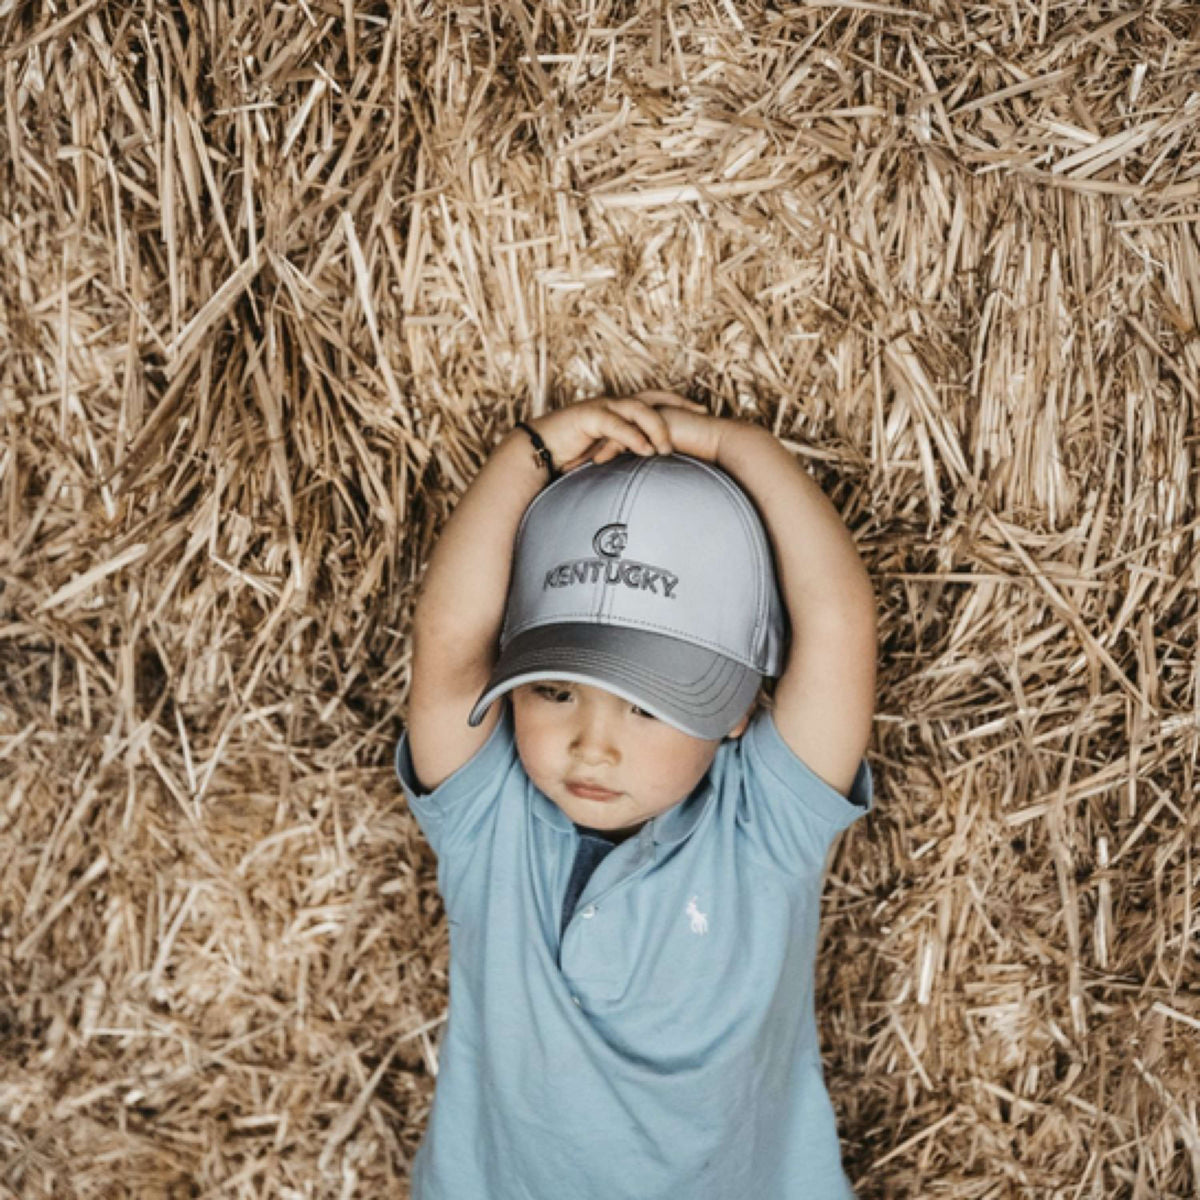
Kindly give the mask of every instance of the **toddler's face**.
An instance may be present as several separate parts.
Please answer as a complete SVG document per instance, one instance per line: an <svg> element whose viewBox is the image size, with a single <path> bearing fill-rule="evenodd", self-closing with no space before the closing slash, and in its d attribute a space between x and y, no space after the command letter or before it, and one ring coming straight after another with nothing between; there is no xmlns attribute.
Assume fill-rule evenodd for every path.
<svg viewBox="0 0 1200 1200"><path fill-rule="evenodd" d="M526 771L537 787L577 824L603 830L631 832L687 797L708 769L721 742L697 739L647 714L620 697L593 686L571 682L543 681L520 686L511 693L517 748ZM739 736L748 721L744 718L730 736Z"/></svg>

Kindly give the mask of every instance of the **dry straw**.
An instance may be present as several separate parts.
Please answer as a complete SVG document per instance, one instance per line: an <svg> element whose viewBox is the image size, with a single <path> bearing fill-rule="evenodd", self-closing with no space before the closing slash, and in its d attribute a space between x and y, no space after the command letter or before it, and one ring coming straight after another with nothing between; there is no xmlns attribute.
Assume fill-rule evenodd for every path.
<svg viewBox="0 0 1200 1200"><path fill-rule="evenodd" d="M816 473L851 523L879 588L882 666L874 755L880 806L839 848L826 892L819 994L824 1059L851 1175L862 1197L1186 1198L1200 1190L1197 757L1200 749L1200 84L1200 25L1191 3L669 2L374 3L0 2L0 437L0 1194L16 1197L336 1197L400 1195L429 1109L446 1000L446 938L431 855L402 804L388 758L404 716L412 591L441 522L496 438L517 416L607 390L669 385L776 431Z"/></svg>

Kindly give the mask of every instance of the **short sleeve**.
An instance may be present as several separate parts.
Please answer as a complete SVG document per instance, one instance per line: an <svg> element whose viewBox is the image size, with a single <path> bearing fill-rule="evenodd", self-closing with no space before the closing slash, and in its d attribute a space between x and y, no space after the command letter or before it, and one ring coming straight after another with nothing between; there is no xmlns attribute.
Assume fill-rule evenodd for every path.
<svg viewBox="0 0 1200 1200"><path fill-rule="evenodd" d="M422 789L412 764L408 730L404 731L396 747L395 758L396 773L408 803L429 843L440 859L455 842L469 837L485 818L502 791L512 771L521 769L516 751L510 712L506 711L488 738L470 759L432 791Z"/></svg>
<svg viewBox="0 0 1200 1200"><path fill-rule="evenodd" d="M758 856L788 872L805 873L823 868L826 856L836 836L873 808L873 778L865 758L860 764L848 798L812 771L785 742L768 710L755 715L739 743L742 774L738 816L741 830Z"/></svg>

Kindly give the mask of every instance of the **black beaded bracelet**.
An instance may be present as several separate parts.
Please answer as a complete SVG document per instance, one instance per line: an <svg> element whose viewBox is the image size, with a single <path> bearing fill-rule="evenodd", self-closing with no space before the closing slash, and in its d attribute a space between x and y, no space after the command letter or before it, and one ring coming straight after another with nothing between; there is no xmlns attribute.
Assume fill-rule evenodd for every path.
<svg viewBox="0 0 1200 1200"><path fill-rule="evenodd" d="M546 467L551 481L556 480L562 474L555 465L550 452L540 435L529 425L522 421L517 421L514 426L521 429L528 434L533 444L535 461Z"/></svg>

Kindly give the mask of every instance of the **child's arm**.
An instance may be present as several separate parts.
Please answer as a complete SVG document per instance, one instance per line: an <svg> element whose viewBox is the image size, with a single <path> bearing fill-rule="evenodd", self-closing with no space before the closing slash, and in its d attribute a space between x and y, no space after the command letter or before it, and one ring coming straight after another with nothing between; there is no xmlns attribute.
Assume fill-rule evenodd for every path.
<svg viewBox="0 0 1200 1200"><path fill-rule="evenodd" d="M773 547L781 592L790 617L792 636L785 668L775 690L774 721L786 744L811 769L844 794L848 794L870 735L874 706L876 645L875 604L871 582L847 528L817 485L770 432L758 426L670 409L664 411L676 450L712 461L728 472L752 498L766 525Z"/></svg>
<svg viewBox="0 0 1200 1200"><path fill-rule="evenodd" d="M536 460L531 439L517 428L504 438L459 502L444 529L428 564L413 618L413 660L408 719L409 747L415 772L422 785L431 790L468 761L483 744L496 724L501 706L494 705L478 728L469 726L466 719L492 673L506 603L515 534L526 507L548 481L545 468ZM669 431L656 405L699 407L666 393L645 393L642 398L590 401L559 410L530 423L543 439L555 463L565 470L590 460L606 461L626 449L645 455L672 452Z"/></svg>

